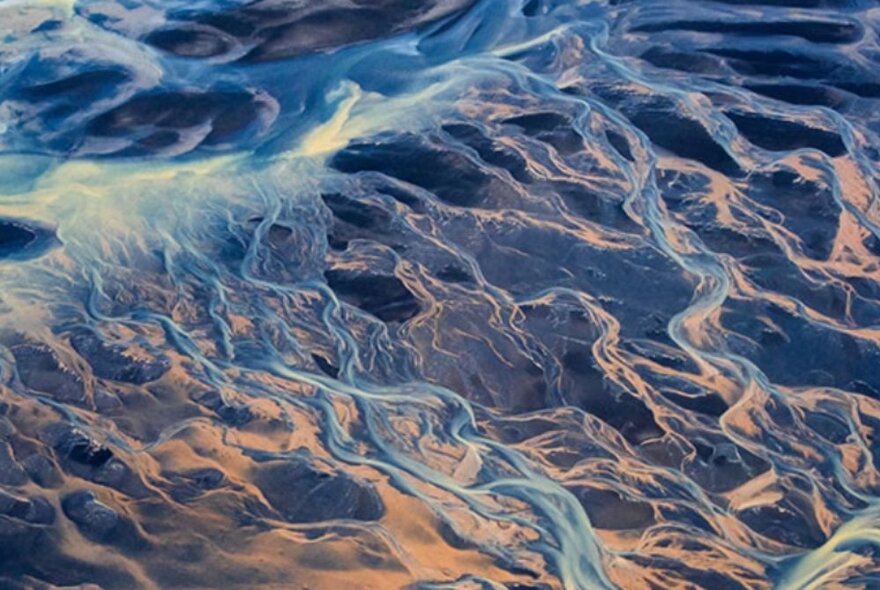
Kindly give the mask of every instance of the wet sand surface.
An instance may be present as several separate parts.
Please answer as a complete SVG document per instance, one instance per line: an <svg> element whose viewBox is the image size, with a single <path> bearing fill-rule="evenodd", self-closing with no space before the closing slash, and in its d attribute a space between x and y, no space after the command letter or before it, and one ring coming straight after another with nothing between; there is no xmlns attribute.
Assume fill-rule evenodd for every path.
<svg viewBox="0 0 880 590"><path fill-rule="evenodd" d="M880 9L867 0L314 0L12 0L0 3L0 582L3 588L245 588L438 590L880 588L880 147Z"/></svg>

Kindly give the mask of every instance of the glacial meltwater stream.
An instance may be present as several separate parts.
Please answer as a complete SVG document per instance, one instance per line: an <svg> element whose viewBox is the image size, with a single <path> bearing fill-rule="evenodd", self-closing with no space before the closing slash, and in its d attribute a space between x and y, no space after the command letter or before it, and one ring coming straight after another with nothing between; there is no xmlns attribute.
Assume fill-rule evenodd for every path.
<svg viewBox="0 0 880 590"><path fill-rule="evenodd" d="M880 589L880 6L867 0L0 0L0 588L435 590Z"/></svg>

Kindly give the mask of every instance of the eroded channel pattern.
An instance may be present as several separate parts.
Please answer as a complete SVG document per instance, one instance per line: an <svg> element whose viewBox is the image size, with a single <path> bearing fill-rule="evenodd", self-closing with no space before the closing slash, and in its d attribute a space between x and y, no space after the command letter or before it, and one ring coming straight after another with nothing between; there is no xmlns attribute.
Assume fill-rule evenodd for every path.
<svg viewBox="0 0 880 590"><path fill-rule="evenodd" d="M0 2L0 582L4 587L430 589L880 588L880 208L877 196L880 11L868 0L376 0L130 0Z"/></svg>

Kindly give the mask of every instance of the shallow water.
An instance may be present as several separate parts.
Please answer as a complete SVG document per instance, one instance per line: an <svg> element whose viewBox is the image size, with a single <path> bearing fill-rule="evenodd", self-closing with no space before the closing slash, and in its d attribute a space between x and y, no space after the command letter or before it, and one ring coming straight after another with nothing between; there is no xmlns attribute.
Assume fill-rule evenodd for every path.
<svg viewBox="0 0 880 590"><path fill-rule="evenodd" d="M412 589L880 588L880 207L877 196L880 9L866 0L621 0L586 2L571 0L251 0L6 0L0 3L0 579L2 587Z"/></svg>

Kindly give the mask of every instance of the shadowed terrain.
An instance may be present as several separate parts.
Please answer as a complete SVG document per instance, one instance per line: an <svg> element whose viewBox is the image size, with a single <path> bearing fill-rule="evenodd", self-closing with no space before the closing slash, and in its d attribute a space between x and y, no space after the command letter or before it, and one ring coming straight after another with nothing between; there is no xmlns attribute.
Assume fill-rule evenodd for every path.
<svg viewBox="0 0 880 590"><path fill-rule="evenodd" d="M880 67L880 11L868 0L406 0L301 2L290 0L0 2L0 540L0 586L11 588L339 588L436 590L880 588L880 205L878 199Z"/></svg>

